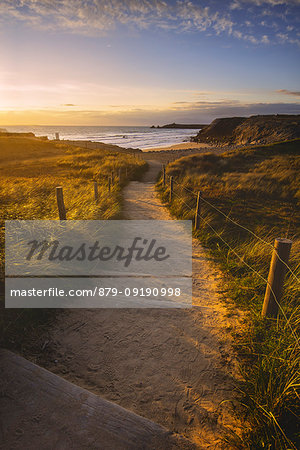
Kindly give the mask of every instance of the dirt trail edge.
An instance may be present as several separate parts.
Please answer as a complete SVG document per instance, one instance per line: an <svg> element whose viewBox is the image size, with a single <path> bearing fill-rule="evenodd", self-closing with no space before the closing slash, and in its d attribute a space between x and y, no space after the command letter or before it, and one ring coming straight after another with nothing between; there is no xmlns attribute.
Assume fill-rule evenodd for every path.
<svg viewBox="0 0 300 450"><path fill-rule="evenodd" d="M226 445L225 440L233 433L240 434L241 426L235 414L235 388L239 379L229 330L238 324L239 316L229 317L228 311L222 302L219 293L221 276L203 248L194 239L193 244L193 309L126 309L66 310L59 314L49 331L42 355L38 355L35 361L72 382L124 407L186 437L200 448L213 449L233 448L231 444ZM124 194L124 216L128 219L171 219L167 209L163 207L155 192L155 181L160 168L159 161L148 161L150 167L142 182L131 182L126 188Z"/></svg>

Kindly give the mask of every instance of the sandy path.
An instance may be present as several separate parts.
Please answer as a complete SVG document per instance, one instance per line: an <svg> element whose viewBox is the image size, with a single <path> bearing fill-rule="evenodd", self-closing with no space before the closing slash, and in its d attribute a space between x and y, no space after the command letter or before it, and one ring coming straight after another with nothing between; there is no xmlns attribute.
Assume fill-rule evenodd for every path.
<svg viewBox="0 0 300 450"><path fill-rule="evenodd" d="M83 387L187 437L201 448L228 448L223 440L230 430L240 432L237 422L232 415L231 402L220 403L234 398L233 390L236 383L236 366L231 347L229 328L235 324L237 319L226 317L227 311L219 298L217 282L220 276L199 244L195 240L193 249L193 308L184 310L156 309L141 310L137 309L67 310L58 316L48 336L49 343L45 348L43 357L38 361L52 371ZM169 214L155 195L154 182L161 164L150 161L150 168L143 182L130 182L124 193L124 215L131 219L170 219Z"/></svg>

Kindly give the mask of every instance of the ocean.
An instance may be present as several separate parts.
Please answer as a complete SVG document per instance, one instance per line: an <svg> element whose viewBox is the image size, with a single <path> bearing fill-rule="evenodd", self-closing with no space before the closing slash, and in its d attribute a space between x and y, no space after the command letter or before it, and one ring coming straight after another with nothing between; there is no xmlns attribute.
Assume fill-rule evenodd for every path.
<svg viewBox="0 0 300 450"><path fill-rule="evenodd" d="M57 132L59 133L60 139L79 140L85 140L96 141L105 143L118 145L125 148L139 148L143 150L155 147L166 147L172 145L190 141L191 136L195 136L199 130L191 129L161 129L138 126L124 126L122 127L116 126L29 126L3 126L7 131L14 132L32 132L37 136L48 136L49 139L54 139Z"/></svg>

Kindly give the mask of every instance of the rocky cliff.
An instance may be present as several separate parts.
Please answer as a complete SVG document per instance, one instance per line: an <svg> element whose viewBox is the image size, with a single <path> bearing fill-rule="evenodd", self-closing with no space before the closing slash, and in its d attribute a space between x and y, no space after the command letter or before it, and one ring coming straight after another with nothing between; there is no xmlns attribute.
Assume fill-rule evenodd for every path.
<svg viewBox="0 0 300 450"><path fill-rule="evenodd" d="M215 119L211 124L201 130L193 140L197 142L204 142L211 143L215 145L239 145L252 144L267 143L300 138L300 115L260 115L247 118L243 117L239 117Z"/></svg>

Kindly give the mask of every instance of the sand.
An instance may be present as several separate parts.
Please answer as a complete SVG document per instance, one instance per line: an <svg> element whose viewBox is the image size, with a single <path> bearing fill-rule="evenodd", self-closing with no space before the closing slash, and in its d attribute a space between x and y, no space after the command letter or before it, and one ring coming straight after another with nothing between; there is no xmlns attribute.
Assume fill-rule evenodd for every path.
<svg viewBox="0 0 300 450"><path fill-rule="evenodd" d="M164 147L157 147L153 148L143 149L143 152L161 151L180 150L197 149L201 149L205 148L209 149L211 146L208 144L200 143L188 142L184 142L182 143Z"/></svg>
<svg viewBox="0 0 300 450"><path fill-rule="evenodd" d="M210 146L206 144L200 143L183 143L161 148L156 148L143 150L143 158L148 161L150 160L155 161L153 160L159 161L164 164L167 164L176 160L182 157L207 153L221 154L231 149L228 147L216 147Z"/></svg>
<svg viewBox="0 0 300 450"><path fill-rule="evenodd" d="M131 309L67 310L59 313L48 332L41 338L40 347L44 349L33 360L70 381L186 437L200 449L220 449L233 448L231 444L227 445L224 440L233 433L241 434L241 424L235 413L236 401L236 388L239 381L236 358L232 346L231 328L240 326L241 316L239 312L229 314L221 298L222 277L214 262L195 239L193 245L193 308L180 310L162 309ZM172 219L155 194L154 182L161 166L158 161L150 162L150 169L142 182L131 182L126 188L124 194L124 217L131 219Z"/></svg>

